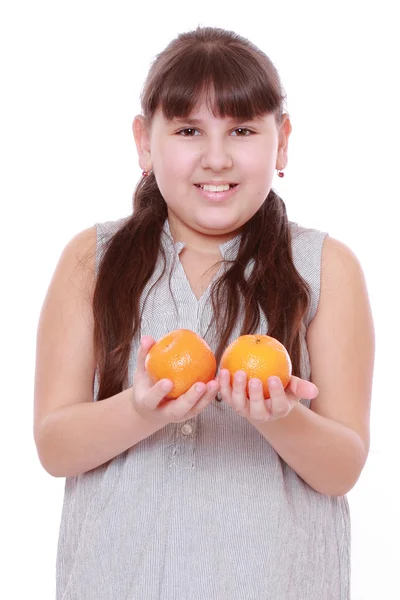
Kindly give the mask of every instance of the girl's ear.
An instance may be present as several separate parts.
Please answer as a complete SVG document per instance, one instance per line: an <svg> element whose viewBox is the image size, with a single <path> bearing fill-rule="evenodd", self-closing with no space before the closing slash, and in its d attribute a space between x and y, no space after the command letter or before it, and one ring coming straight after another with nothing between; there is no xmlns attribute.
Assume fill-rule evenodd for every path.
<svg viewBox="0 0 400 600"><path fill-rule="evenodd" d="M132 125L132 129L136 145L139 158L139 164L140 168L144 171L152 171L152 165L150 147L150 136L145 123L144 117L141 115L137 115L134 119Z"/></svg>
<svg viewBox="0 0 400 600"><path fill-rule="evenodd" d="M276 169L283 169L287 166L288 160L288 147L289 137L291 133L292 129L290 118L288 113L284 113L282 123L280 127L279 134L277 164Z"/></svg>

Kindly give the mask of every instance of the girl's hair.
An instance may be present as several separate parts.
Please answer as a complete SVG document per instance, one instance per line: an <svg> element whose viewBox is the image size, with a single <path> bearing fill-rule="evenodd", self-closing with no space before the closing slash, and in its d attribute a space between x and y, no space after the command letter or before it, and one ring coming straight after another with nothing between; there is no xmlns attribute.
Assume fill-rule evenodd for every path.
<svg viewBox="0 0 400 600"><path fill-rule="evenodd" d="M144 85L141 98L143 115L149 126L156 109L160 107L166 119L188 117L202 97L216 118L228 116L246 120L273 113L277 126L281 125L285 98L278 73L270 59L248 40L232 32L217 28L199 28L179 35L155 59ZM284 343L291 357L294 375L300 376L301 336L304 324L303 320L310 304L310 289L294 266L292 258L291 235L285 204L279 196L271 189L260 209L244 226L237 258L212 288L212 301L219 342L216 355L218 362L232 332L242 298L245 310L241 334L259 333L259 307L269 321L267 334ZM140 297L155 268L159 255L166 263L160 235L167 216L167 208L153 173L138 182L133 199L133 213L109 241L99 267L93 298L94 326L94 348L99 379L98 400L104 399L122 391L127 373L132 338L140 333ZM254 267L249 277L245 276L245 267L254 258Z"/></svg>

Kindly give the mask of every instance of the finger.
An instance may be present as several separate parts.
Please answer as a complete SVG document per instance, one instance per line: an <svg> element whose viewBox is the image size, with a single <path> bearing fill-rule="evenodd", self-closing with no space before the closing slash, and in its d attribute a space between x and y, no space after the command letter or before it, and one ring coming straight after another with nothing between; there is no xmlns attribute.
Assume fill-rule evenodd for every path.
<svg viewBox="0 0 400 600"><path fill-rule="evenodd" d="M135 373L136 379L141 379L146 378L146 381L149 377L147 371L145 367L145 363L146 357L151 347L154 345L155 341L151 336L143 336L140 341L140 345L138 349L137 356L136 369Z"/></svg>
<svg viewBox="0 0 400 600"><path fill-rule="evenodd" d="M260 379L256 378L249 379L249 411L251 419L259 421L264 422L270 419L271 413L264 398L263 391L262 383Z"/></svg>
<svg viewBox="0 0 400 600"><path fill-rule="evenodd" d="M221 399L229 405L231 405L231 377L230 372L226 369L221 369L218 377Z"/></svg>
<svg viewBox="0 0 400 600"><path fill-rule="evenodd" d="M164 399L167 394L172 390L173 386L173 382L168 379L162 379L155 384L151 388L143 397L141 403L144 409L149 410L155 410Z"/></svg>
<svg viewBox="0 0 400 600"><path fill-rule="evenodd" d="M246 392L247 378L246 373L240 370L235 372L233 380L231 399L232 406L236 412L240 415L244 416L247 412L247 405L248 401Z"/></svg>
<svg viewBox="0 0 400 600"><path fill-rule="evenodd" d="M194 406L205 393L207 388L203 382L197 382L184 394L175 400L168 402L162 410L172 419L178 419L186 415Z"/></svg>
<svg viewBox="0 0 400 600"><path fill-rule="evenodd" d="M197 401L192 410L188 413L187 418L190 418L200 413L214 400L219 389L219 385L217 381L213 380L207 383L206 390L202 397Z"/></svg>
<svg viewBox="0 0 400 600"><path fill-rule="evenodd" d="M276 377L268 377L268 386L270 394L270 398L271 414L272 419L277 419L285 417L290 411L292 407L289 399L286 394L280 379Z"/></svg>
<svg viewBox="0 0 400 600"><path fill-rule="evenodd" d="M286 390L292 392L297 398L312 399L316 398L319 393L318 387L313 383L295 376L292 376Z"/></svg>

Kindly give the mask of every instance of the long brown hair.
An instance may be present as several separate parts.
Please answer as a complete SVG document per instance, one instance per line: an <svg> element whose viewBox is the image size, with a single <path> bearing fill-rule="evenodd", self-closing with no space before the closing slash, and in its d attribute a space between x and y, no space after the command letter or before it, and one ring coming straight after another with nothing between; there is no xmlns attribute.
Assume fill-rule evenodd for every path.
<svg viewBox="0 0 400 600"><path fill-rule="evenodd" d="M248 119L267 114L274 114L278 127L282 121L285 96L277 71L269 58L248 40L232 32L217 28L200 28L180 35L154 60L143 88L141 99L143 115L149 125L157 108L161 108L166 119L189 116L200 97L204 97L215 117L227 116ZM212 288L212 301L219 342L216 354L218 362L232 332L242 297L245 309L242 334L258 332L260 307L269 321L267 334L282 341L291 356L294 375L300 376L300 340L304 317L310 304L310 289L293 265L290 228L283 200L271 189L260 209L243 227L237 258ZM140 333L140 297L159 259L166 261L161 240L162 229L167 216L167 206L157 185L156 177L152 174L138 182L134 193L132 214L109 241L100 264L93 297L94 329L94 348L99 377L98 400L104 399L122 391L127 372L132 339ZM245 275L245 267L253 259L255 264L249 278Z"/></svg>

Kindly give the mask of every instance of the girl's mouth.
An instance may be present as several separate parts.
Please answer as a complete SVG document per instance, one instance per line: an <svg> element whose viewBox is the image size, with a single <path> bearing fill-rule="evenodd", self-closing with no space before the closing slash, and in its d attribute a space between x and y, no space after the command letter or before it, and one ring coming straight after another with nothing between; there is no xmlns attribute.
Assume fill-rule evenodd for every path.
<svg viewBox="0 0 400 600"><path fill-rule="evenodd" d="M237 186L239 184L231 183L229 184L218 185L204 184L195 184L196 186L197 187L209 192L218 193L223 191L227 191Z"/></svg>
<svg viewBox="0 0 400 600"><path fill-rule="evenodd" d="M195 184L195 186L202 197L212 202L220 202L226 199L231 197L236 192L238 188L238 184L211 185L205 184Z"/></svg>

